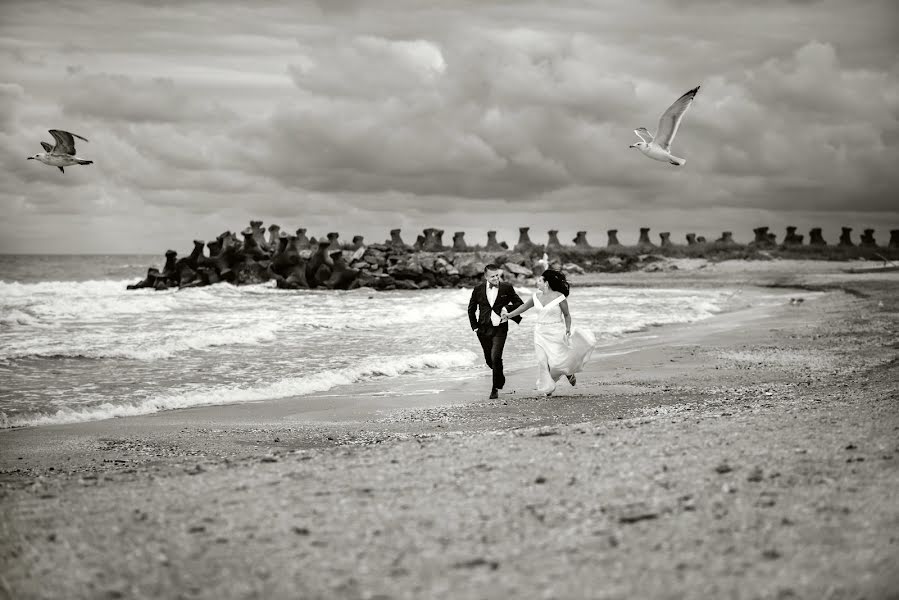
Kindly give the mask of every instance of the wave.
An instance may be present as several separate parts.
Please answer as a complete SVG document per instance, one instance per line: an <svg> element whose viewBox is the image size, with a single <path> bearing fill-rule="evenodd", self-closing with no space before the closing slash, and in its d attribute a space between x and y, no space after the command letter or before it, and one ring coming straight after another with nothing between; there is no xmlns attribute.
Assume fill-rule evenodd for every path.
<svg viewBox="0 0 899 600"><path fill-rule="evenodd" d="M407 303L398 304L380 301L379 304L365 307L355 307L351 305L334 306L332 310L327 307L323 310L309 311L305 314L295 316L297 324L305 328L317 329L354 330L360 331L387 330L394 327L424 324L429 322L450 324L455 320L467 320L466 309L458 303L435 298L425 303L419 302L415 304Z"/></svg>
<svg viewBox="0 0 899 600"><path fill-rule="evenodd" d="M141 278L123 280L96 280L74 281L54 280L24 283L16 281L10 282L0 280L0 297L47 293L60 293L77 292L86 293L90 292L97 293L107 293L112 290L119 291L124 290L127 285L133 283Z"/></svg>
<svg viewBox="0 0 899 600"><path fill-rule="evenodd" d="M94 332L89 336L82 334L79 339L60 338L55 343L39 338L27 338L0 349L0 359L5 361L35 358L123 359L149 361L173 358L181 353L193 350L203 350L214 347L233 345L262 345L275 340L280 329L279 323L255 323L252 327L243 326L231 328L217 329L197 327L194 331L185 330L177 332L165 331L151 332L136 330L127 335L107 333L101 330Z"/></svg>
<svg viewBox="0 0 899 600"><path fill-rule="evenodd" d="M26 308L13 308L0 316L0 329L4 328L13 329L23 329L31 327L46 328L51 328L55 326L54 324L45 322L38 316L34 314Z"/></svg>
<svg viewBox="0 0 899 600"><path fill-rule="evenodd" d="M469 350L438 353L372 358L355 366L298 377L285 378L269 384L257 387L229 386L215 386L198 389L184 389L178 392L155 396L131 403L118 404L107 401L98 400L99 404L87 407L64 408L52 413L32 413L10 417L0 412L0 428L85 422L120 417L144 415L167 410L258 401L301 396L380 377L393 377L426 369L444 369L469 365L476 361L477 355Z"/></svg>

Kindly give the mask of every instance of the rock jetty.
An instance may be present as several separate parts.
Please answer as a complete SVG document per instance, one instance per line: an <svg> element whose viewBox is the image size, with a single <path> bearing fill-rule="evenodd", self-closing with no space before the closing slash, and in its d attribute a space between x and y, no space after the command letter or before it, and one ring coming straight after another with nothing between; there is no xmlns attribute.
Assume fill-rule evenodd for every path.
<svg viewBox="0 0 899 600"><path fill-rule="evenodd" d="M545 268L544 253L551 267L571 273L632 271L644 269L663 258L704 258L708 260L794 258L830 260L870 259L875 260L899 260L899 230L891 230L889 244L878 246L872 229L865 229L859 245L850 239L851 228L843 227L837 243L828 245L820 228L811 228L807 245L795 226L788 226L781 242L765 225L753 229L753 239L745 244L734 240L732 231L724 231L718 238L686 234L685 245L672 242L669 232L659 233L659 244L651 242L649 227L639 228L639 242L631 247L619 243L617 229L607 229L608 243L604 248L588 244L586 231L578 231L572 245L562 245L556 229L548 230L545 244L532 241L529 227L519 227L519 242L513 246L497 239L497 231L489 231L484 244L472 245L465 241L465 231L454 232L452 241L444 246L443 229L426 227L411 246L403 241L400 228L391 230L385 242L366 244L362 235L352 236L352 242L342 243L339 232L328 232L319 238L307 237L305 227L290 232L276 223L264 228L261 220L253 220L238 236L227 230L211 241L195 240L189 254L180 258L175 250L166 250L162 268L149 267L145 277L127 288L159 290L210 285L225 282L235 285L257 284L272 281L281 289L326 289L345 290L363 287L379 290L469 287L480 281L486 263L501 264L509 281L530 279Z"/></svg>

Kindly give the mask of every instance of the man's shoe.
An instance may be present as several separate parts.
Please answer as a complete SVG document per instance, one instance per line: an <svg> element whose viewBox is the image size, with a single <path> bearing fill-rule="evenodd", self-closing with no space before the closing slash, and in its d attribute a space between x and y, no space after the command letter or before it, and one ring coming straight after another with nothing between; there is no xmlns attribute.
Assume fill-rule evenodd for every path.
<svg viewBox="0 0 899 600"><path fill-rule="evenodd" d="M492 388L491 395L490 393L489 399L498 399L498 392L497 388Z"/></svg>

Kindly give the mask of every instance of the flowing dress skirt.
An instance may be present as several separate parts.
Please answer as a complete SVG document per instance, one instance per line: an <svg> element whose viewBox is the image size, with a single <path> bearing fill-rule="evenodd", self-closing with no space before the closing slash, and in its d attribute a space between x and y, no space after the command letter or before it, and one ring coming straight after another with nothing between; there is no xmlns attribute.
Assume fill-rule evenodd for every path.
<svg viewBox="0 0 899 600"><path fill-rule="evenodd" d="M595 337L590 329L572 327L570 339L565 338L565 326L562 321L552 323L536 323L534 331L535 350L538 365L537 390L541 393L548 394L554 391L558 380L563 376L569 376L581 371L597 345Z"/></svg>

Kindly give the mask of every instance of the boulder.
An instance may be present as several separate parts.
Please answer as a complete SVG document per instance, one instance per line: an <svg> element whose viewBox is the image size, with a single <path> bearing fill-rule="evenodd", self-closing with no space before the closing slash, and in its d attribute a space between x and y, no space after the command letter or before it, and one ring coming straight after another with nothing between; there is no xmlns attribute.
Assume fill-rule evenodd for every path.
<svg viewBox="0 0 899 600"><path fill-rule="evenodd" d="M333 251L341 249L340 243L338 238L340 233L334 232L327 233L327 237L329 244L329 250Z"/></svg>
<svg viewBox="0 0 899 600"><path fill-rule="evenodd" d="M456 255L453 264L463 278L478 278L482 276L487 263L483 261L475 254L460 255Z"/></svg>
<svg viewBox="0 0 899 600"><path fill-rule="evenodd" d="M860 247L871 248L877 248L877 244L873 234L875 230L873 229L865 229L860 239Z"/></svg>
<svg viewBox="0 0 899 600"><path fill-rule="evenodd" d="M503 264L503 269L511 274L516 279L523 279L533 277L533 271L528 267L511 262L507 262Z"/></svg>
<svg viewBox="0 0 899 600"><path fill-rule="evenodd" d="M396 280L416 280L422 277L424 270L421 264L419 254L410 254L403 256L391 256L388 262L393 261L393 264L388 264L387 273Z"/></svg>
<svg viewBox="0 0 899 600"><path fill-rule="evenodd" d="M558 230L548 230L548 240L545 247L546 250L558 250L562 247L560 242L558 238Z"/></svg>
<svg viewBox="0 0 899 600"><path fill-rule="evenodd" d="M453 250L457 252L464 252L468 250L467 245L464 239L464 232L460 231L454 233L453 242Z"/></svg>
<svg viewBox="0 0 899 600"><path fill-rule="evenodd" d="M297 250L299 251L310 247L310 241L306 235L306 228L298 228L295 233L296 239L294 243Z"/></svg>
<svg viewBox="0 0 899 600"><path fill-rule="evenodd" d="M251 220L249 228L257 246L267 252L271 251L265 238L265 231L262 226L264 221L258 220Z"/></svg>
<svg viewBox="0 0 899 600"><path fill-rule="evenodd" d="M390 232L391 238L386 243L386 245L398 248L408 249L410 247L404 243L400 235L402 229L392 229Z"/></svg>
<svg viewBox="0 0 899 600"><path fill-rule="evenodd" d="M283 277L287 277L292 271L295 266L301 264L302 260L299 253L296 248L295 241L291 238L295 236L291 236L287 238L282 238L283 242L283 250L272 258L272 271L277 274Z"/></svg>
<svg viewBox="0 0 899 600"><path fill-rule="evenodd" d="M126 285L128 290L147 288L155 288L156 281L159 277L160 273L158 269L154 267L148 269L146 277L138 283Z"/></svg>
<svg viewBox="0 0 899 600"><path fill-rule="evenodd" d="M749 245L753 247L761 247L766 248L774 246L774 241L768 231L769 228L766 226L753 228L753 231L755 236L753 241Z"/></svg>
<svg viewBox="0 0 899 600"><path fill-rule="evenodd" d="M175 250L168 249L165 253L165 263L161 272L160 273L160 278L166 280L171 279L175 279L176 275L176 268L175 270L177 253Z"/></svg>
<svg viewBox="0 0 899 600"><path fill-rule="evenodd" d="M421 245L420 250L427 252L437 252L443 250L442 239L443 230L432 228L427 228L423 230L424 238Z"/></svg>
<svg viewBox="0 0 899 600"><path fill-rule="evenodd" d="M519 240L514 249L516 252L527 253L536 246L530 239L528 232L530 227L519 227Z"/></svg>
<svg viewBox="0 0 899 600"><path fill-rule="evenodd" d="M359 270L350 268L344 259L342 250L330 254L332 261L330 277L322 284L329 289L339 289L344 290L349 289L352 282L356 280L359 274Z"/></svg>
<svg viewBox="0 0 899 600"><path fill-rule="evenodd" d="M330 268L334 263L329 253L330 241L323 240L318 243L318 247L310 256L306 263L305 274L306 281L310 288L316 288L329 278L331 274Z"/></svg>
<svg viewBox="0 0 899 600"><path fill-rule="evenodd" d="M723 245L727 246L734 245L737 243L733 239L733 233L730 231L723 231L721 237L715 240L715 243L719 245Z"/></svg>
<svg viewBox="0 0 899 600"><path fill-rule="evenodd" d="M823 238L822 234L822 230L819 226L811 229L809 233L810 240L809 243L810 246L826 246L827 242Z"/></svg>
<svg viewBox="0 0 899 600"><path fill-rule="evenodd" d="M234 280L236 285L247 285L264 283L271 279L271 272L269 269L270 264L269 261L245 260L234 266Z"/></svg>
<svg viewBox="0 0 899 600"><path fill-rule="evenodd" d="M796 226L786 226L786 233L782 243L784 247L801 245L803 240L803 236L799 234L796 234Z"/></svg>
<svg viewBox="0 0 899 600"><path fill-rule="evenodd" d="M487 231L488 238L485 250L489 252L501 251L505 249L501 244L497 242L496 231Z"/></svg>
<svg viewBox="0 0 899 600"><path fill-rule="evenodd" d="M851 239L851 234L852 228L848 227L842 227L842 231L839 240L838 246L845 247L854 247L855 245Z"/></svg>
<svg viewBox="0 0 899 600"><path fill-rule="evenodd" d="M650 241L649 235L650 228L646 227L642 227L640 230L639 239L637 245L639 249L645 250L657 247Z"/></svg>
<svg viewBox="0 0 899 600"><path fill-rule="evenodd" d="M280 230L280 226L276 224L273 224L268 227L269 234L268 245L269 249L273 250L279 247L281 238L280 236L281 232Z"/></svg>
<svg viewBox="0 0 899 600"><path fill-rule="evenodd" d="M250 227L242 231L243 239L243 245L239 252L240 256L249 259L257 261L268 259L270 254L258 243L258 238Z"/></svg>

